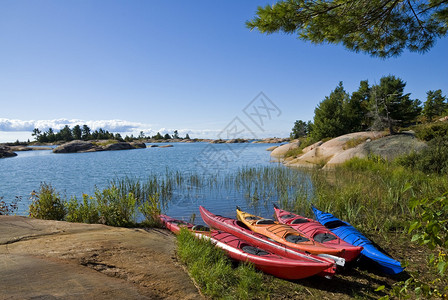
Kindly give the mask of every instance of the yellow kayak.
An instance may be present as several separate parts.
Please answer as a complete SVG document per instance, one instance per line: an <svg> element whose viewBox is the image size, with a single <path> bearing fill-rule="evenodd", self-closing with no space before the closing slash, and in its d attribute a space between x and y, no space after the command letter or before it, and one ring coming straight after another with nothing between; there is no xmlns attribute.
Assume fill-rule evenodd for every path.
<svg viewBox="0 0 448 300"><path fill-rule="evenodd" d="M314 254L327 254L341 256L344 251L343 249L330 248L309 238L306 237L288 225L282 224L270 219L265 219L255 215L242 211L237 207L237 218L247 226L251 230L267 237L273 240L281 243L293 248Z"/></svg>

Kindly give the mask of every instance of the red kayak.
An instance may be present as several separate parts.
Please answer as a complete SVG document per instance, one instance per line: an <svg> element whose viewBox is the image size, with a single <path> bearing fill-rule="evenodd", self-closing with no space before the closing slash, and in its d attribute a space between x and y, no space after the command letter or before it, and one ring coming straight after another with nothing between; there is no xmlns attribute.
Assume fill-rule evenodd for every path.
<svg viewBox="0 0 448 300"><path fill-rule="evenodd" d="M351 261L360 255L363 248L364 247L354 246L344 241L338 237L328 229L317 221L280 209L274 204L275 214L279 223L285 224L290 226L308 238L312 239L328 247L345 250L340 256L346 259L346 261Z"/></svg>
<svg viewBox="0 0 448 300"><path fill-rule="evenodd" d="M304 271L303 278L316 274L329 278L331 278L335 273L336 269L336 265L334 260L326 257L322 257L303 252L272 240L263 235L254 232L247 228L241 221L216 215L213 214L200 205L200 211L202 218L206 224L213 228L227 232L260 248L275 254L302 262L309 267L310 271Z"/></svg>
<svg viewBox="0 0 448 300"><path fill-rule="evenodd" d="M192 232L198 237L208 239L218 247L224 249L231 258L240 261L246 261L250 262L258 269L266 273L268 273L280 278L291 280L302 279L317 274L330 267L331 263L316 262L304 259L300 260L287 258L279 255L274 254L259 248L229 233L223 231L215 230L210 231L207 227L199 225L194 226L190 223L174 219L165 215L160 215L161 222L173 233L179 233L182 227L188 228Z"/></svg>

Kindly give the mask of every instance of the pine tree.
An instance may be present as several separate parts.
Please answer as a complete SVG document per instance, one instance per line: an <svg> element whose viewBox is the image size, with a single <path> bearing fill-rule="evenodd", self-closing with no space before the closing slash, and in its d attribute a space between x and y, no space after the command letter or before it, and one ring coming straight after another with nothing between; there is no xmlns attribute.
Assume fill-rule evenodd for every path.
<svg viewBox="0 0 448 300"><path fill-rule="evenodd" d="M429 122L433 121L434 117L436 117L440 116L444 113L445 113L448 108L448 104L446 103L447 97L442 95L442 91L439 89L440 90L432 91L428 91L427 94L427 99L424 104L423 113L423 114Z"/></svg>
<svg viewBox="0 0 448 300"><path fill-rule="evenodd" d="M256 29L263 33L283 32L296 35L300 39L314 43L321 44L327 43L340 44L352 51L369 53L373 56L388 57L400 55L404 49L414 52L424 52L428 50L434 45L436 40L446 35L448 30L448 7L446 1L441 0L429 1L389 0L382 1L376 0L359 0L355 1L341 0L284 0L258 8L255 18L245 23L250 30Z"/></svg>

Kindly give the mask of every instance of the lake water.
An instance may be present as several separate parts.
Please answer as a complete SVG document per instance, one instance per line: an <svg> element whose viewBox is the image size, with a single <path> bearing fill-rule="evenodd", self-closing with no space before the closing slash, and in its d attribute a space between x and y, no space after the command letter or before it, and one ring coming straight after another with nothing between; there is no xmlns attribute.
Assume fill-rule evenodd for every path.
<svg viewBox="0 0 448 300"><path fill-rule="evenodd" d="M7 204L17 196L22 197L17 214L22 215L27 215L27 210L30 203L29 197L31 192L39 189L41 182L50 183L58 191L68 198L75 196L82 198L82 193L93 194L96 188L104 188L111 180L126 177L143 180L152 174L163 176L168 172L178 172L182 174L197 174L203 177L214 175L224 176L233 172L237 172L239 168L246 166L273 166L279 164L270 161L270 154L265 149L275 144L220 144L198 143L173 143L171 148L152 148L118 151L65 154L55 154L48 150L19 152L17 157L0 160L0 195ZM196 189L185 197L183 189L173 190L173 198L166 208L164 212L174 217L188 220L193 213L197 215L196 220L200 223L198 206L203 205L213 212L230 216L235 216L235 206L239 205L244 209L250 206L243 193L232 189ZM271 208L253 207L250 211L267 216L272 216Z"/></svg>

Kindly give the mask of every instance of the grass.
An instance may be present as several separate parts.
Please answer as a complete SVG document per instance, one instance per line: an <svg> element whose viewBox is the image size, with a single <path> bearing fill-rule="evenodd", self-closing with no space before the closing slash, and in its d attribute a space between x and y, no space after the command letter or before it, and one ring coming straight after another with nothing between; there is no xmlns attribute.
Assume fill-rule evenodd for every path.
<svg viewBox="0 0 448 300"><path fill-rule="evenodd" d="M256 271L252 265L246 264L240 264L234 268L232 262L221 249L217 249L210 241L195 238L188 230L182 230L177 238L178 246L177 250L179 258L186 266L190 274L205 295L214 299L265 299L262 281L263 276L260 272Z"/></svg>
<svg viewBox="0 0 448 300"><path fill-rule="evenodd" d="M359 145L365 142L368 139L365 137L362 137L358 138L354 138L347 141L343 147L344 150L351 149L349 148L354 148Z"/></svg>
<svg viewBox="0 0 448 300"><path fill-rule="evenodd" d="M392 256L408 264L408 272L392 278L384 276L362 267L351 268L344 271L331 281L324 281L320 278L312 278L296 282L285 281L254 271L252 267L244 265L235 266L224 254L205 241L197 241L189 235L180 235L178 243L180 260L186 265L191 275L207 296L213 298L304 298L319 299L327 297L329 292L334 299L362 298L373 299L384 296L398 288L397 282L415 278L442 289L448 284L446 277L435 281L440 276L428 265L427 257L438 254L438 249L432 250L412 242L407 229L419 216L410 206L415 199L434 199L448 191L448 179L446 175L428 174L376 157L365 159L355 158L330 171L316 170L299 171L281 166L269 167L245 167L235 173L222 176L201 177L196 174L183 174L168 171L164 176L150 176L145 180L127 178L114 180L102 190L98 190L93 196L83 195L82 200L73 199L66 201L50 186L44 186L36 199L42 200L42 207L35 206L40 202L33 202L34 208L41 212L50 207L57 208L55 212L47 211L57 216L62 200L66 211L65 219L80 222L96 223L102 220L117 226L142 226L135 223L135 215L139 212L147 216L146 223L155 226L155 216L167 206L176 192L186 196L197 189L219 189L239 191L251 205L269 205L276 201L282 208L311 217L311 203L352 224ZM380 286L386 286L383 290L374 292ZM419 270L419 276L411 275Z"/></svg>

